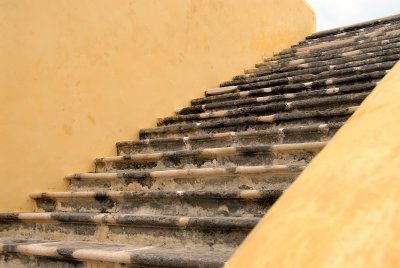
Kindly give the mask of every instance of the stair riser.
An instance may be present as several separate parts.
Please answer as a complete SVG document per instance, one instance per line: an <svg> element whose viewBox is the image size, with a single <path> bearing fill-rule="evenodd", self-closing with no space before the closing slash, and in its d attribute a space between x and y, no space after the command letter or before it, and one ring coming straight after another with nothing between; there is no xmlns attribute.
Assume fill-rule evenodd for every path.
<svg viewBox="0 0 400 268"><path fill-rule="evenodd" d="M150 226L146 227L122 225L104 225L73 223L54 223L36 222L2 222L0 225L0 237L7 237L12 236L15 238L30 238L52 240L65 240L102 242L113 243L122 243L131 244L136 243L144 245L156 245L165 244L169 246L177 246L181 247L190 246L207 246L223 247L221 246L236 247L241 243L251 230L247 229L195 229L163 228Z"/></svg>
<svg viewBox="0 0 400 268"><path fill-rule="evenodd" d="M71 180L70 191L144 191L155 190L174 191L178 190L185 191L189 191L195 189L202 191L204 190L213 191L216 189L228 191L231 191L239 189L244 190L250 190L284 189L294 181L298 174L289 175L271 175L265 174L261 176L241 176L199 178L169 178L157 179L149 178L141 180L132 180L122 179L107 181L96 180L98 181L77 180L75 179Z"/></svg>
<svg viewBox="0 0 400 268"><path fill-rule="evenodd" d="M288 127L304 125L336 123L346 121L352 112L348 112L350 113L346 115L341 115L321 116L317 118L313 117L299 118L284 120L276 122L268 123L258 122L244 123L237 125L223 126L211 128L206 128L180 129L178 133L178 131L152 132L140 133L140 139L153 138L168 138L189 136L204 135L225 132L236 132L258 130L265 130L271 128Z"/></svg>
<svg viewBox="0 0 400 268"><path fill-rule="evenodd" d="M234 217L247 216L262 216L276 200L276 197L272 198L251 200L229 199L189 199L169 198L139 199L141 198L116 200L108 199L101 199L97 200L93 198L81 199L59 199L61 200L37 199L36 202L38 207L41 211L52 212L87 212L110 213L128 213L138 215L158 215L181 216L196 216L201 217L230 216Z"/></svg>
<svg viewBox="0 0 400 268"><path fill-rule="evenodd" d="M234 137L230 136L223 139L212 139L212 138L200 140L193 139L189 139L185 142L181 139L176 139L176 142L146 144L122 145L117 147L118 155L128 155L136 153L150 153L167 151L191 149L212 148L235 146L246 146L251 145L255 146L260 145L274 144L291 143L315 141L326 141L332 137L338 128L328 129L329 130L319 129L316 131L292 132L275 132L275 133L253 136L242 136L238 135Z"/></svg>

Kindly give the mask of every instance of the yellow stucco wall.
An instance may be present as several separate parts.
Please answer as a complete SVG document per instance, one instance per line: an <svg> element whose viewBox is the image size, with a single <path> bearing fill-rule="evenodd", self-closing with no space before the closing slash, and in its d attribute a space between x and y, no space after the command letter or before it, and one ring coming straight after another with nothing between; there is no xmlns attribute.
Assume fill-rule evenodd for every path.
<svg viewBox="0 0 400 268"><path fill-rule="evenodd" d="M400 261L400 127L399 119L400 115L400 63L398 63L374 90L348 122L343 126L327 146L311 163L297 180L265 216L231 259L225 267L230 268L252 267L256 268L269 267L288 267L292 268L315 267L344 268L399 267Z"/></svg>
<svg viewBox="0 0 400 268"><path fill-rule="evenodd" d="M135 1L75 0L1 0L0 5L0 121L0 165L1 169L0 210L33 210L33 202L29 200L28 194L33 191L65 190L66 186L62 178L67 172L92 170L93 157L114 154L115 141L135 139L139 128L154 126L157 117L170 115L175 107L188 105L190 99L201 96L205 89L212 87L277 51L313 32L315 28L315 16L310 7L302 0L139 0Z"/></svg>

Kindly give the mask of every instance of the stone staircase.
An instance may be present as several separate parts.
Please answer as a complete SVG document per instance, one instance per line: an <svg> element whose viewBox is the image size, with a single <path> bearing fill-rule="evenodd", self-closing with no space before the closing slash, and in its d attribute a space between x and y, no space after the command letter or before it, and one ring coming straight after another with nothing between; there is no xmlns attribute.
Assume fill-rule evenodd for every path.
<svg viewBox="0 0 400 268"><path fill-rule="evenodd" d="M177 109L176 115L159 119L158 127L140 130L140 141L117 142L117 156L96 158L96 172L67 175L70 185L68 192L42 192L29 195L37 202L37 211L33 213L0 213L0 265L6 267L221 267L270 207L358 107L376 85L400 58L400 15L314 34L297 44L214 89L206 90L205 97L192 100L191 106Z"/></svg>

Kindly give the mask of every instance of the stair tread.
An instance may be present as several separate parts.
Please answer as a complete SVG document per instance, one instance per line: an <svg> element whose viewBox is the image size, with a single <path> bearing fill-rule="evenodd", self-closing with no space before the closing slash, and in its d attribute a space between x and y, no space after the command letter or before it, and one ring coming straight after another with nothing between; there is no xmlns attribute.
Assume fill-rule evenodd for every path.
<svg viewBox="0 0 400 268"><path fill-rule="evenodd" d="M398 25L390 25L385 27L385 31L381 32L383 28L379 28L371 32L360 35L356 35L350 36L344 38L317 43L312 44L308 44L304 46L296 45L288 49L284 50L270 58L264 60L265 62L274 61L284 58L289 58L295 55L306 55L309 53L322 52L328 53L335 52L341 49L345 49L350 50L360 47L368 47L372 44L381 44L381 42L387 43L386 40L390 40L398 37L399 33ZM371 39L371 34L375 36Z"/></svg>
<svg viewBox="0 0 400 268"><path fill-rule="evenodd" d="M228 216L218 217L205 217L183 216L157 215L143 215L120 213L73 212L34 212L30 213L26 212L8 212L6 213L0 213L0 221L7 222L28 222L26 221L59 223L92 224L96 225L100 224L117 225L125 225L151 227L185 228L218 229L250 229L254 227L261 218L259 217L232 217Z"/></svg>
<svg viewBox="0 0 400 268"><path fill-rule="evenodd" d="M260 115L283 112L286 112L294 110L308 109L314 107L337 104L341 104L345 102L350 102L359 99L363 100L369 93L368 91L364 91L344 94L334 94L340 92L340 90L336 88L330 88L319 96L313 96L311 93L309 98L298 100L286 100L278 102L256 105L245 107L240 107L223 110L199 113L198 114L178 115L170 117L166 117L158 120L158 126L179 124L181 122L210 122L211 120L234 117L237 118L249 115Z"/></svg>
<svg viewBox="0 0 400 268"><path fill-rule="evenodd" d="M93 198L97 200L113 199L150 198L168 198L191 199L257 199L273 197L277 197L281 195L284 189L271 189L269 190L233 190L206 191L202 190L186 191L133 191L96 191L50 192L39 192L31 193L30 197L35 199L44 198L64 199L67 198L75 199L86 198Z"/></svg>
<svg viewBox="0 0 400 268"><path fill-rule="evenodd" d="M344 123L329 123L327 124L312 124L304 126L285 127L279 128L277 127L266 130L253 130L234 132L224 132L216 134L207 134L191 136L177 137L171 138L167 137L165 138L152 138L139 140L127 141L121 141L116 143L116 147L139 145L149 145L162 143L185 142L207 140L220 140L235 137L262 136L277 134L286 134L298 132L311 132L328 130L331 128L338 128Z"/></svg>
<svg viewBox="0 0 400 268"><path fill-rule="evenodd" d="M317 79L321 79L326 77L343 76L350 73L356 73L365 72L373 70L382 70L389 69L398 61L394 60L395 61L391 61L371 62L366 64L361 62L352 62L351 66L348 68L349 63L344 63L336 65L332 65L313 67L307 69L307 73L304 72L304 70L297 70L297 75L295 71L282 72L279 76L275 77L268 75L259 75L237 80L231 81L229 86L233 88L234 86L238 91L240 85L249 84L265 81L270 83L271 85L280 84L301 82L305 82ZM400 43L400 37L399 39L399 45ZM312 75L316 77L312 77Z"/></svg>
<svg viewBox="0 0 400 268"><path fill-rule="evenodd" d="M222 101L247 98L249 97L273 95L275 93L279 93L283 94L288 93L293 93L306 90L304 89L313 89L317 88L322 89L325 87L331 87L335 85L347 83L355 83L361 81L368 81L377 79L381 79L387 72L385 69L384 71L380 71L366 72L362 74L345 76L343 77L333 77L326 79L317 80L311 81L307 83L301 83L289 85L282 85L271 87L264 87L261 81L257 87L240 91L241 92L229 93L218 95L208 96L200 98L194 99L191 102L192 105L200 105ZM241 84L237 87L240 88ZM399 51L400 54L400 48Z"/></svg>
<svg viewBox="0 0 400 268"><path fill-rule="evenodd" d="M100 243L81 241L61 241L47 240L25 239L3 238L0 241L0 251L4 253L17 253L34 256L87 261L94 261L124 264L153 266L164 267L221 267L233 252L231 248L221 249L212 249L203 247L187 248L168 247L160 245L155 245L149 246L137 244L122 244Z"/></svg>
<svg viewBox="0 0 400 268"><path fill-rule="evenodd" d="M312 59L317 57L328 58L352 57L361 54L359 50L363 50L365 53L376 51L376 47L381 47L382 50L397 46L398 39L400 31L398 26L392 27L385 29L385 32L375 38L371 38L367 36L350 37L346 42L335 40L311 46L298 48L293 48L289 53L277 55L262 63L256 64L256 68L252 69L253 71L257 69L274 65L274 64L304 59Z"/></svg>
<svg viewBox="0 0 400 268"><path fill-rule="evenodd" d="M330 117L336 115L348 115L353 113L359 106L349 106L351 107L325 110L300 111L284 112L269 115L265 116L257 116L251 115L244 118L233 118L221 119L210 122L184 123L175 125L167 126L162 126L154 128L146 128L140 130L140 134L142 138L146 135L154 133L183 133L187 131L205 129L219 128L227 126L233 126L255 124L259 123L266 124L270 124L275 122L284 121L288 121L296 119L318 117Z"/></svg>
<svg viewBox="0 0 400 268"><path fill-rule="evenodd" d="M339 34L350 31L355 30L361 29L374 26L381 24L386 24L392 22L400 21L400 15L396 14L396 15L371 20L363 22L336 28L318 32L313 34L306 38L306 40L311 40L325 36L330 35Z"/></svg>
<svg viewBox="0 0 400 268"><path fill-rule="evenodd" d="M75 173L66 176L66 179L79 179L83 180L108 179L133 179L156 178L180 178L214 176L223 176L246 175L253 175L269 173L296 173L302 171L305 165L304 164L290 163L292 164L280 165L247 166L246 166L199 168L172 169L157 171L135 171L100 173Z"/></svg>
<svg viewBox="0 0 400 268"><path fill-rule="evenodd" d="M157 161L163 158L189 157L210 158L214 158L222 156L244 155L273 152L295 151L304 150L318 150L323 148L326 144L326 142L306 142L302 143L277 144L273 145L261 145L239 146L234 146L215 148L207 148L192 150L184 150L168 151L157 153L141 153L119 156L104 157L96 158L95 163L101 163L117 162L128 161Z"/></svg>

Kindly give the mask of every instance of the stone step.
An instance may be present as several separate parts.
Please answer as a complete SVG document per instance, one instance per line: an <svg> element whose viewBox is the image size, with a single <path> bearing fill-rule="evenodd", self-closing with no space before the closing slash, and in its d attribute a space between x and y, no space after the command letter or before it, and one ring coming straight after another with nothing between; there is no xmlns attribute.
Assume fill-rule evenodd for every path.
<svg viewBox="0 0 400 268"><path fill-rule="evenodd" d="M278 55L254 66L257 68L264 67L279 63L287 62L300 59L306 59L330 55L338 55L349 56L353 55L355 51L361 50L367 53L371 48L373 52L378 47L386 47L390 48L391 46L395 47L398 45L400 32L400 25L396 25L388 29L381 35L372 38L368 36L356 36L348 39L346 43L338 42L340 40L335 40L331 42L321 43L315 46L305 47L298 49L294 49L289 53Z"/></svg>
<svg viewBox="0 0 400 268"><path fill-rule="evenodd" d="M400 57L400 53L395 53L393 54L376 57L370 57L366 58L365 55L359 56L357 61L345 62L341 62L342 60L337 61L337 64L326 64L319 62L310 64L309 68L291 68L288 70L281 72L275 72L271 73L262 71L252 74L245 74L237 77L233 80L227 81L220 84L220 88L226 88L233 87L237 86L246 80L252 79L255 81L270 80L283 78L288 77L293 77L306 74L317 74L333 70L339 70L347 68L357 68L361 66L384 63L392 61L397 61Z"/></svg>
<svg viewBox="0 0 400 268"><path fill-rule="evenodd" d="M380 64L389 62L398 61L400 57L400 48L398 52L396 50L394 54L387 55L383 55L376 57L366 57L366 55L361 55L359 61L352 61L348 62L346 58L342 58L334 62L330 62L333 64L326 64L323 62L317 62L309 64L303 64L298 68L282 68L288 71L280 72L270 72L261 70L257 73L241 75L241 77L238 77L234 80L228 81L221 84L220 86L224 88L232 88L241 84L243 80L250 79L254 79L256 82L259 78L260 81L267 79L276 79L288 77L293 77L300 76L306 74L311 74L316 75L320 73L325 72L332 70L340 70L348 68L357 68L361 66L376 64ZM235 92L238 92L235 87ZM228 92L224 94L228 94Z"/></svg>
<svg viewBox="0 0 400 268"><path fill-rule="evenodd" d="M318 107L323 107L319 110L324 110L334 108L346 107L350 105L358 105L369 95L370 91L364 91L339 95L331 94L337 92L337 88L328 88L328 95L326 91L320 96L314 96L306 99L276 102L255 106L246 107L229 110L222 110L214 112L207 112L198 114L180 115L162 118L158 120L157 126L172 126L184 123L211 123L217 120L228 120L232 117L238 119L249 116L255 116L268 115L281 112L300 111L305 111L312 110Z"/></svg>
<svg viewBox="0 0 400 268"><path fill-rule="evenodd" d="M278 165L245 166L225 167L226 168L219 167L197 168L177 169L173 169L157 171L132 171L108 173L76 173L65 176L66 180L87 180L91 181L102 180L108 181L113 180L120 180L122 179L136 181L143 180L149 178L153 179L176 178L195 178L215 176L216 177L246 176L255 175L276 174L297 174L304 169L304 164L300 164L292 163L294 164Z"/></svg>
<svg viewBox="0 0 400 268"><path fill-rule="evenodd" d="M236 86L247 84L251 87L253 83L268 82L270 86L307 82L313 80L317 80L333 77L337 77L346 76L354 74L361 74L361 73L391 69L396 63L400 56L397 53L397 57L394 61L374 62L370 62L366 64L364 61L356 62L352 62L354 66L348 67L348 63L346 63L335 65L312 67L305 70L303 69L294 71L290 71L276 74L273 76L269 74L265 75L252 76L247 78L226 82L223 86L231 89L230 93L236 91L235 85ZM377 58L374 60L384 60L384 58ZM240 89L244 90L247 88L243 87ZM226 91L226 95L230 91Z"/></svg>
<svg viewBox="0 0 400 268"><path fill-rule="evenodd" d="M283 189L294 180L305 167L304 162L283 165L241 166L226 168L197 168L170 170L154 171L137 171L106 173L80 173L72 174L66 177L70 182L70 191L108 191L112 190L117 191L175 191L178 189L184 191L191 191L195 189L201 191L212 191L219 189L228 191L241 190L269 190L279 188Z"/></svg>
<svg viewBox="0 0 400 268"><path fill-rule="evenodd" d="M278 54L284 54L288 52L292 49L303 49L307 50L309 47L314 48L324 44L333 42L337 41L340 42L344 42L350 39L366 37L372 39L386 34L386 32L394 29L399 27L399 21L390 21L392 22L383 23L379 25L376 25L357 30L350 31L346 33L342 33L335 35L328 35L314 40L306 39L310 37L308 36L303 40L289 48L283 50Z"/></svg>
<svg viewBox="0 0 400 268"><path fill-rule="evenodd" d="M95 162L96 168L96 172L113 172L123 170L161 170L196 167L231 167L237 165L277 165L295 161L308 163L326 144L326 142L310 142L308 143L278 144L272 145L237 146L214 148L206 148L190 150L169 151L165 152L136 154L96 158Z"/></svg>
<svg viewBox="0 0 400 268"><path fill-rule="evenodd" d="M266 130L235 132L229 132L205 135L180 137L174 138L163 138L149 139L130 141L124 141L116 143L117 153L120 156L138 153L149 153L179 150L183 150L224 147L269 144L276 144L300 142L321 141L326 141L342 126L342 122L327 124L315 124L303 126L299 126L278 128L271 128Z"/></svg>
<svg viewBox="0 0 400 268"><path fill-rule="evenodd" d="M336 28L318 32L306 37L304 43L309 42L320 42L324 37L333 36L334 38L338 35L350 35L356 31L367 30L371 27L383 27L381 26L389 23L394 24L400 22L400 15L392 15L394 16L383 17L385 18L376 19L351 25L343 27Z"/></svg>
<svg viewBox="0 0 400 268"><path fill-rule="evenodd" d="M300 172L289 172L285 173L269 172L252 174L245 175L241 174L235 175L235 174L219 176L220 175L214 175L199 177L174 177L156 178L130 179L96 180L87 180L71 179L71 183L68 189L73 192L82 191L94 191L98 192L109 191L175 191L178 189L182 191L193 191L194 188L198 191L215 191L215 189L220 189L225 191L244 190L270 190L287 188L297 177Z"/></svg>
<svg viewBox="0 0 400 268"><path fill-rule="evenodd" d="M280 101L269 103L267 101L274 97L269 96L261 98L262 97L257 98L260 104L258 105L251 105L242 107L241 105L229 107L229 109L206 112L172 116L158 119L157 126L163 126L174 125L182 123L205 122L211 122L217 119L240 118L251 115L266 115L286 111L306 111L312 109L315 107L322 107L325 109L334 107L339 108L348 105L358 105L369 95L370 91L365 90L365 87L356 87L348 87L344 90L340 91L340 89L336 87L332 87L325 90L317 90L309 92L304 92L295 94L293 93L282 95ZM347 89L350 91L345 91Z"/></svg>
<svg viewBox="0 0 400 268"><path fill-rule="evenodd" d="M177 115L201 114L207 112L222 111L220 110L236 107L234 108L252 107L290 100L300 100L320 96L335 95L365 91L370 91L375 88L376 84L375 80L362 83L342 84L332 86L322 89L307 90L294 93L288 93L272 95L261 97L250 97L243 99L228 101L224 101L192 106L176 109L175 111ZM281 90L276 90L277 94ZM271 94L273 90L271 89Z"/></svg>
<svg viewBox="0 0 400 268"><path fill-rule="evenodd" d="M28 267L61 267L65 268L88 267L108 268L113 267L146 267L207 268L221 268L233 252L232 248L212 249L205 247L188 247L182 248L168 247L157 244L149 246L138 244L124 244L98 243L82 241L67 241L27 239L2 238L0 241L0 266L5 267L23 268Z"/></svg>
<svg viewBox="0 0 400 268"><path fill-rule="evenodd" d="M219 89L224 89L223 93L214 91L217 89L206 90L206 96L211 96L227 94L229 93L250 90L265 87L290 86L290 85L303 84L308 82L312 82L318 80L325 80L331 78L338 78L352 76L379 71L386 71L391 69L395 65L397 61L391 61L387 62L368 64L361 66L344 68L336 70L330 70L314 74L310 72L307 74L298 75L293 77L286 76L282 78L274 79L270 80L268 76L264 77L261 76L257 77L253 77L241 80L235 80L235 85L230 86L221 88Z"/></svg>
<svg viewBox="0 0 400 268"><path fill-rule="evenodd" d="M146 216L153 215L185 216L194 217L242 217L263 216L269 208L279 197L285 188L280 189L260 190L244 190L226 191L222 189L211 191L110 191L96 192L92 191L84 192L45 192L33 193L29 196L35 200L40 211L53 212L86 212L109 213L127 213Z"/></svg>
<svg viewBox="0 0 400 268"><path fill-rule="evenodd" d="M355 50L359 48L363 48L382 45L383 41L383 45L388 42L393 43L392 40L399 37L400 28L400 24L393 24L383 25L372 31L363 29L363 32L356 33L353 35L348 36L331 38L328 40L315 43L309 43L309 44L302 42L289 48L284 50L270 58L266 59L264 63L256 64L256 68L245 70L246 75L238 75L233 78L233 80L245 78L250 74L256 72L256 73L267 66L271 62L272 64L282 60L286 60L292 58L304 56L305 57L309 57L314 53L327 54L331 53L340 54L339 49L347 49L348 51ZM274 72L282 72L279 69L275 69Z"/></svg>
<svg viewBox="0 0 400 268"><path fill-rule="evenodd" d="M247 69L244 71L245 75L244 77L236 77L235 81L241 78L244 79L254 77L266 76L272 74L279 74L309 68L328 66L336 66L341 64L350 63L361 65L357 62L373 58L380 58L389 55L399 54L398 53L400 47L399 43L383 46L366 49L362 49L340 54L333 54L317 56L303 59L288 60L284 61L280 61L256 68L251 69ZM207 92L207 94L222 94L217 92Z"/></svg>
<svg viewBox="0 0 400 268"><path fill-rule="evenodd" d="M284 50L280 53L276 54L272 57L264 60L266 62L273 61L277 61L281 59L287 59L293 57L302 55L306 56L313 53L321 53L328 54L340 52L348 52L356 49L384 45L390 42L397 42L395 41L399 36L400 32L398 24L385 27L385 31L382 31L382 27L378 30L365 34L356 35L347 37L342 39L338 39L305 46L295 46L289 49Z"/></svg>
<svg viewBox="0 0 400 268"><path fill-rule="evenodd" d="M216 120L212 122L188 123L179 125L165 126L155 128L141 129L139 134L141 139L152 138L185 136L191 133L194 135L199 135L235 131L260 130L278 127L283 127L310 124L326 124L345 121L350 115L354 113L358 106L352 106L345 108L303 111L282 112L265 116L249 116L244 118L232 119Z"/></svg>
<svg viewBox="0 0 400 268"><path fill-rule="evenodd" d="M341 64L343 63L354 62L351 58L347 57L344 52L342 55L329 55L312 58L306 59L293 60L285 62L279 62L276 64L265 67L261 67L257 69L248 70L244 73L256 74L257 77L264 76L266 70L273 70L278 69L282 71L289 70L293 70L299 69L298 66L303 69L305 65L306 66L310 67L311 64L315 63L319 64L316 66L323 66L327 64L332 63L335 65ZM400 48L400 44L396 44L398 45L385 49L381 47L372 48L367 51L367 49L363 50L359 50L347 53L354 53L348 56L355 56L359 55L363 56L367 55L371 58L381 56L383 53L387 55L397 54ZM297 68L290 68L293 66L297 66Z"/></svg>
<svg viewBox="0 0 400 268"><path fill-rule="evenodd" d="M301 92L307 90L317 90L329 88L334 86L337 87L344 84L349 85L353 83L359 83L374 82L381 79L385 76L388 71L376 71L357 75L348 76L337 78L335 77L327 79L316 80L311 82L277 86L273 87L262 88L256 88L237 92L205 97L192 100L191 103L192 106L209 104L248 98L253 97L261 97L273 95L292 93L296 93Z"/></svg>
<svg viewBox="0 0 400 268"><path fill-rule="evenodd" d="M255 77L261 77L272 76L272 78L278 78L284 76L288 74L287 76L292 76L305 73L308 73L308 70L313 70L318 71L318 68L326 68L334 70L349 67L358 67L363 65L368 64L391 61L395 61L399 59L400 49L394 49L389 51L382 51L374 53L370 53L363 55L357 55L352 57L338 58L326 61L307 63L301 64L297 66L291 66L283 67L277 70L272 70L264 68L258 68L256 72L249 73L241 75L234 77L234 80L240 80Z"/></svg>
<svg viewBox="0 0 400 268"><path fill-rule="evenodd" d="M12 235L15 239L24 239L29 238L51 240L85 241L115 243L123 243L149 245L163 245L185 247L196 246L214 248L237 247L260 219L259 217L214 217L158 216L126 214L95 213L54 212L48 213L39 212L35 213L0 213L0 236L3 237Z"/></svg>
<svg viewBox="0 0 400 268"><path fill-rule="evenodd" d="M363 53L358 50L351 55L337 55L337 57L331 56L326 56L326 58L311 58L305 60L301 59L285 62L282 64L275 64L275 65L256 68L244 70L245 77L259 76L263 76L275 73L281 73L298 70L309 68L327 66L338 65L347 63L360 65L359 62L374 58L383 58L390 55L398 54L399 49L397 44L392 48L388 48L383 50L379 47L371 49L368 53Z"/></svg>

